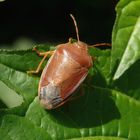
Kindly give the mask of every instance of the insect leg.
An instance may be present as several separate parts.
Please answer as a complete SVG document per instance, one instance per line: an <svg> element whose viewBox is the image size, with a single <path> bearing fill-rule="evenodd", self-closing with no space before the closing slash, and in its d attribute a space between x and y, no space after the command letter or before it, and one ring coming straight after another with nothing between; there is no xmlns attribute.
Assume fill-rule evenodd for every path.
<svg viewBox="0 0 140 140"><path fill-rule="evenodd" d="M41 68L41 66L48 55L51 55L55 52L53 51L49 51L41 53L37 51L39 50L35 50L39 56L44 56L40 62L36 70L27 71L28 74L35 74L39 73L39 72Z"/></svg>
<svg viewBox="0 0 140 140"><path fill-rule="evenodd" d="M31 49L36 52L38 55L39 56L45 56L46 52L40 52L35 48Z"/></svg>
<svg viewBox="0 0 140 140"><path fill-rule="evenodd" d="M94 47L92 48L101 47L109 47L113 46L109 43L99 43L97 44L91 45L88 47ZM93 63L96 59L96 57L92 57Z"/></svg>
<svg viewBox="0 0 140 140"><path fill-rule="evenodd" d="M95 44L88 47L98 47L103 46L107 46L111 47L111 44L109 43L97 43L99 44Z"/></svg>

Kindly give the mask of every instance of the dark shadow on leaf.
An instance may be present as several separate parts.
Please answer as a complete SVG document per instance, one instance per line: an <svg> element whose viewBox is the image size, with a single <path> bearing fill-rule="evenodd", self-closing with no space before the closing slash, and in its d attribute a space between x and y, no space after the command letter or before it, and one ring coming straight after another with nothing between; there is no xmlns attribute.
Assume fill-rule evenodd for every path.
<svg viewBox="0 0 140 140"><path fill-rule="evenodd" d="M102 88L84 87L83 89L84 95L78 99L71 101L70 101L61 107L57 109L49 111L50 114L52 118L56 119L59 124L69 127L80 128L87 128L91 127L100 126L115 119L119 119L121 117L118 109L115 104L115 98L111 93L110 94L111 90L104 89Z"/></svg>
<svg viewBox="0 0 140 140"><path fill-rule="evenodd" d="M102 72L100 72L96 69L94 69L93 72L93 74L89 74L86 79L85 82L85 84L89 85L93 85L101 87L107 87L107 84L105 79L101 73Z"/></svg>
<svg viewBox="0 0 140 140"><path fill-rule="evenodd" d="M4 109L8 107L0 100L0 109L4 108Z"/></svg>
<svg viewBox="0 0 140 140"><path fill-rule="evenodd" d="M118 90L124 93L125 93L130 96L136 98L134 99L140 100L140 93L139 95L140 91L140 60L139 60L129 68L120 78L113 82L112 86L113 84L113 88L114 87Z"/></svg>

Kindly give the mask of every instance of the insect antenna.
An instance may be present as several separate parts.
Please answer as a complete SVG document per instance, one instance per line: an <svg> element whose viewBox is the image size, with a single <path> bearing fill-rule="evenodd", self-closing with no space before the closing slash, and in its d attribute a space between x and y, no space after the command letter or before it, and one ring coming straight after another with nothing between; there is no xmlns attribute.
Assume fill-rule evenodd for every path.
<svg viewBox="0 0 140 140"><path fill-rule="evenodd" d="M78 43L80 41L79 37L79 33L77 23L74 16L71 14L70 15L70 16L72 19L73 20L76 32Z"/></svg>

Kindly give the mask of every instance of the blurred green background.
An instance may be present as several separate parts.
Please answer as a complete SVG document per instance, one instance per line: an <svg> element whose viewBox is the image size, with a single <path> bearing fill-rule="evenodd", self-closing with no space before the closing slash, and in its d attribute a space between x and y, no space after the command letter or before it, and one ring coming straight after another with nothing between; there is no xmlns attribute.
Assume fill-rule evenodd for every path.
<svg viewBox="0 0 140 140"><path fill-rule="evenodd" d="M88 43L89 44L93 44L101 42L111 42L111 36L112 28L114 23L115 15L115 7L118 0L60 0L7 0L0 3L0 47L4 44L12 45L19 40L26 43L30 46L30 41L25 40L23 39L28 39L36 43L42 43L46 42L53 43L67 42L69 37L76 37L74 26L69 14L72 13L75 17L77 21L80 34L80 40Z"/></svg>

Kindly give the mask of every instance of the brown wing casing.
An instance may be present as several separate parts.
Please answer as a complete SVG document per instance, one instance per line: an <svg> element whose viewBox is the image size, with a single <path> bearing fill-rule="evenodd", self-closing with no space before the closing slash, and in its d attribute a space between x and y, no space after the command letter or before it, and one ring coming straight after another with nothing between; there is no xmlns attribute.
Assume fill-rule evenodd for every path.
<svg viewBox="0 0 140 140"><path fill-rule="evenodd" d="M69 43L58 45L56 50L48 62L48 63L44 69L42 74L41 77L39 85L39 95L40 93L40 88L46 86L50 83L52 83L56 86L60 88L61 97L64 101L68 96L70 96L72 92L76 89L85 78L87 76L88 70L92 65L92 60L87 51L87 46L85 43L81 42L77 42L75 43Z"/></svg>

